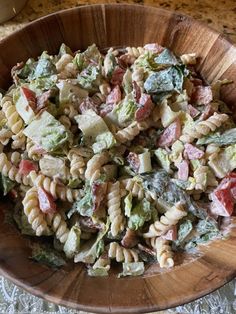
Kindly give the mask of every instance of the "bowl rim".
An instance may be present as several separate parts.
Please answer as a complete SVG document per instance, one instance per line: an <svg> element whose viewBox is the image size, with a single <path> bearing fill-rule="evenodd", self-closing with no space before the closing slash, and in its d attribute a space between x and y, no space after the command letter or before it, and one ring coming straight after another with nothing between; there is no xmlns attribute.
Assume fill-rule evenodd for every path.
<svg viewBox="0 0 236 314"><path fill-rule="evenodd" d="M6 265L0 265L0 275L2 275L16 285L29 293L41 298L42 298L48 302L50 302L67 307L79 310L100 313L135 313L145 313L169 309L192 302L202 297L206 296L220 288L235 278L236 274L236 269L231 271L233 272L211 288L202 292L198 292L197 296L188 297L182 304L181 300L171 303L171 307L167 306L163 306L161 307L154 303L150 306L146 305L135 307L124 306L117 308L106 308L102 305L87 305L72 301L69 301L63 298L59 299L52 295L45 294L42 288L35 286L32 294L32 288L27 283L15 276L14 272L9 270ZM195 19L189 15L176 11L165 9L151 5L120 3L103 3L101 4L87 4L57 11L38 18L28 23L0 40L0 49L2 44L6 44L8 40L20 34L34 26L41 23L41 22L57 15L65 15L91 7L103 7L101 8L110 7L117 8L122 6L129 8L133 7L136 8L141 8L144 10L152 9L158 12L171 13L175 16L185 18L208 29L214 34L220 36L222 40L228 43L236 50L236 44L224 34L216 30L211 26L204 22Z"/></svg>

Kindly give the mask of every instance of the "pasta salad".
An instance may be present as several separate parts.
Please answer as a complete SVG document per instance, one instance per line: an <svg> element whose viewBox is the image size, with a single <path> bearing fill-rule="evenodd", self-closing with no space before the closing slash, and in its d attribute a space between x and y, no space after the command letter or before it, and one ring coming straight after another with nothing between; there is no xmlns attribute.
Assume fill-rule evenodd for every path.
<svg viewBox="0 0 236 314"><path fill-rule="evenodd" d="M2 91L0 117L0 156L1 190L3 195L9 195L15 203L13 218L22 234L34 237L42 237L43 243L33 247L33 258L56 267L63 265L67 259L85 263L90 276L107 276L112 264L122 263L123 270L118 276L142 275L146 263L157 262L161 268L174 267L176 252L191 251L197 246L222 235L221 219L232 215L236 198L236 137L236 129L230 109L220 98L221 86L230 83L227 79L209 85L200 77L195 68L197 57L193 52L177 57L168 49L154 43L139 47L130 47L118 50L111 48L103 54L94 43L84 51L73 52L63 43L57 55L50 55L44 51L38 59L30 58L26 63L21 62L12 68L13 85L6 91Z"/></svg>

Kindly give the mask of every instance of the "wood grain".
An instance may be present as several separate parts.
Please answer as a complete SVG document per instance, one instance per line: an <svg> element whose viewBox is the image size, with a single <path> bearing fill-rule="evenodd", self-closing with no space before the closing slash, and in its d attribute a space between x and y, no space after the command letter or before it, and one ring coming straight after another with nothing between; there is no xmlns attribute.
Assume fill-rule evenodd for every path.
<svg viewBox="0 0 236 314"><path fill-rule="evenodd" d="M30 255L29 238L21 236L14 227L3 223L3 209L7 206L6 202L1 202L0 211L0 272L18 285L30 292L53 302L87 311L106 313L138 313L163 309L176 306L193 300L217 289L235 276L236 270L236 228L232 227L230 237L225 240L217 241L200 249L200 255L180 261L172 270L160 270L157 265L153 265L147 269L146 273L142 277L117 279L115 273L111 274L108 278L91 278L87 276L84 266L79 264L74 265L70 264L59 270L52 270L46 267L35 263L27 257ZM189 17L155 8L130 5L114 5L107 4L81 7L56 13L34 22L0 42L0 87L5 88L9 85L9 73L13 65L32 56L36 57L44 50L55 54L63 41L74 50L86 48L90 44L94 42L101 48L112 46L141 46L149 42L156 42L168 47L178 54L192 52L196 52L200 58L198 69L209 82L222 78L234 79L236 72L236 48L221 35ZM222 98L227 102L233 105L236 100L236 82L223 88Z"/></svg>

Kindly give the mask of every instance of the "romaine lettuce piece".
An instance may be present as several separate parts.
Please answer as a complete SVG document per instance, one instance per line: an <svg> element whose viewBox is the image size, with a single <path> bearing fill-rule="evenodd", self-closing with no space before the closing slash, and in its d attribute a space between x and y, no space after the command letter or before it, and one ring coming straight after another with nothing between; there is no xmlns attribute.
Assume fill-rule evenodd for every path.
<svg viewBox="0 0 236 314"><path fill-rule="evenodd" d="M147 150L143 153L138 155L139 162L139 166L138 173L143 174L141 173L151 172L152 170L151 159L151 155L149 151Z"/></svg>
<svg viewBox="0 0 236 314"><path fill-rule="evenodd" d="M156 57L155 57L154 61L158 64L172 65L176 65L178 63L177 59L173 53L168 49L167 48L165 49Z"/></svg>
<svg viewBox="0 0 236 314"><path fill-rule="evenodd" d="M131 263L122 263L123 269L122 273L119 274L118 277L133 276L138 276L143 274L145 270L143 262L133 262Z"/></svg>
<svg viewBox="0 0 236 314"><path fill-rule="evenodd" d="M116 144L116 140L112 133L109 131L97 135L95 140L97 141L92 145L93 152L96 153L94 154L102 152L103 150L108 149L112 147Z"/></svg>
<svg viewBox="0 0 236 314"><path fill-rule="evenodd" d="M111 78L113 72L117 64L116 59L113 53L111 52L113 51L107 51L109 52L105 55L104 62L104 66L105 76L109 78Z"/></svg>
<svg viewBox="0 0 236 314"><path fill-rule="evenodd" d="M144 84L144 87L147 93L154 94L166 92L171 92L175 91L182 92L183 84L183 76L184 78L182 71L177 66L173 66L169 68L161 71L152 73L153 74L149 75Z"/></svg>
<svg viewBox="0 0 236 314"><path fill-rule="evenodd" d="M123 77L122 85L125 92L125 94L127 94L131 93L133 88L132 87L132 74L130 70L131 69L127 69Z"/></svg>
<svg viewBox="0 0 236 314"><path fill-rule="evenodd" d="M198 138L197 145L206 145L214 143L221 147L221 146L225 146L229 145L236 144L236 128L232 128L234 129L230 129L221 134L220 133L220 132L211 133L206 136L199 139Z"/></svg>
<svg viewBox="0 0 236 314"><path fill-rule="evenodd" d="M106 267L100 267L98 268L89 268L88 271L88 275L92 277L103 277L108 276L108 271Z"/></svg>
<svg viewBox="0 0 236 314"><path fill-rule="evenodd" d="M73 53L69 47L64 43L62 43L59 50L59 55L58 53L59 57L60 57L65 54L68 54L73 55Z"/></svg>
<svg viewBox="0 0 236 314"><path fill-rule="evenodd" d="M79 253L75 255L74 260L75 263L80 262L91 264L93 264L97 258L101 255L102 251L101 248L105 249L104 248L103 239L106 234L108 231L110 224L109 218L101 231L100 230L96 238L88 241L81 245Z"/></svg>
<svg viewBox="0 0 236 314"><path fill-rule="evenodd" d="M32 246L32 255L30 258L38 262L54 268L57 268L65 265L66 263L65 261L59 253L52 248L46 245L45 245L34 243Z"/></svg>
<svg viewBox="0 0 236 314"><path fill-rule="evenodd" d="M161 104L160 107L160 111L161 121L164 127L164 128L168 127L171 123L175 121L178 116L179 116L181 112L176 112L172 111L166 99L164 99Z"/></svg>
<svg viewBox="0 0 236 314"><path fill-rule="evenodd" d="M90 46L82 53L78 52L75 56L75 57L73 61L77 66L79 70L80 71L81 71L87 67L90 63L96 64L100 64L102 59L102 56L100 52L95 44L94 44Z"/></svg>
<svg viewBox="0 0 236 314"><path fill-rule="evenodd" d="M79 74L78 73L77 80L78 82L81 87L85 89L91 91L89 92L94 92L98 90L99 85L101 81L101 68L92 64L90 64L90 65Z"/></svg>
<svg viewBox="0 0 236 314"><path fill-rule="evenodd" d="M14 208L13 218L18 227L20 231L23 235L35 236L36 235L34 230L33 230L31 225L28 221L28 219L24 212L22 208L18 208L17 205L15 209Z"/></svg>
<svg viewBox="0 0 236 314"><path fill-rule="evenodd" d="M137 105L134 100L132 94L128 94L113 110L115 114L117 117L118 124L122 127L128 126L126 125L132 121L133 121L135 113L137 109Z"/></svg>
<svg viewBox="0 0 236 314"><path fill-rule="evenodd" d="M170 164L170 162L169 155L166 150L162 148L159 148L155 150L154 153L160 166L167 172L170 173L171 168L170 167L171 162Z"/></svg>
<svg viewBox="0 0 236 314"><path fill-rule="evenodd" d="M71 258L77 253L78 253L80 245L80 239L81 231L79 227L77 226L73 226L70 230L68 236L68 237L64 245L64 247L63 249L67 257L67 258Z"/></svg>
<svg viewBox="0 0 236 314"><path fill-rule="evenodd" d="M76 101L80 102L79 103L88 96L88 92L78 86L74 85L70 82L65 80L63 80L56 84L59 89L59 99L60 105L66 104L69 103Z"/></svg>
<svg viewBox="0 0 236 314"><path fill-rule="evenodd" d="M9 193L14 186L15 186L16 182L15 182L11 180L7 177L0 173L0 190L3 194L4 196L8 194L8 191Z"/></svg>
<svg viewBox="0 0 236 314"><path fill-rule="evenodd" d="M177 240L175 241L176 245L178 245L182 244L187 237L191 232L193 230L193 226L191 220L187 219L186 220L185 220L179 225L178 230Z"/></svg>
<svg viewBox="0 0 236 314"><path fill-rule="evenodd" d="M57 73L55 64L53 62L51 58L44 52L40 57L38 61L33 74L32 73L33 78L37 78L48 77Z"/></svg>
<svg viewBox="0 0 236 314"><path fill-rule="evenodd" d="M65 160L61 158L50 156L52 155L45 155L39 160L39 164L41 172L45 175L51 177L57 177L63 180L63 181L67 179L69 175L69 172L67 166L66 168Z"/></svg>
<svg viewBox="0 0 236 314"><path fill-rule="evenodd" d="M57 120L49 113L45 111L34 120L24 129L23 133L33 141L48 152L52 152L56 150L70 141L71 135L69 131Z"/></svg>
<svg viewBox="0 0 236 314"><path fill-rule="evenodd" d="M145 199L143 199L143 200L135 205L134 206L131 211L131 213L128 220L128 227L133 230L137 230L143 226L145 222L150 220L152 217L152 208L150 202Z"/></svg>
<svg viewBox="0 0 236 314"><path fill-rule="evenodd" d="M91 217L93 214L93 195L92 193L91 186L87 185L85 189L85 196L81 199L75 202L74 203L72 207L67 214L67 217L70 218L74 213L78 212L80 215L85 216Z"/></svg>

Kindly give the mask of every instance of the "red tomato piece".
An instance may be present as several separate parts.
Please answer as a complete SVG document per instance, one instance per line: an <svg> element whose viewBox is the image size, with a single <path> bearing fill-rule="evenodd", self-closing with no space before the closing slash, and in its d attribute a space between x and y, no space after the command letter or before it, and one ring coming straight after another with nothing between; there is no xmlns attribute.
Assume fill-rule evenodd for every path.
<svg viewBox="0 0 236 314"><path fill-rule="evenodd" d="M190 104L189 106L188 104L188 108L187 108L189 113L191 117L195 118L200 112L199 110L198 110Z"/></svg>
<svg viewBox="0 0 236 314"><path fill-rule="evenodd" d="M37 109L36 111L38 112L44 108L46 108L49 104L49 98L52 97L52 91L50 90L47 91L38 96L37 97Z"/></svg>
<svg viewBox="0 0 236 314"><path fill-rule="evenodd" d="M33 162L29 160L21 160L20 164L19 165L19 173L23 175L28 175L32 170L37 171L37 167L34 162Z"/></svg>
<svg viewBox="0 0 236 314"><path fill-rule="evenodd" d="M226 188L228 189L220 189L216 191L211 194L212 201L210 211L214 214L227 217L232 215L234 207L234 202L230 189Z"/></svg>
<svg viewBox="0 0 236 314"><path fill-rule="evenodd" d="M121 68L126 68L130 65L133 64L136 59L135 57L127 53L122 55L118 58L118 63Z"/></svg>
<svg viewBox="0 0 236 314"><path fill-rule="evenodd" d="M54 200L52 195L46 192L43 188L39 187L38 190L38 194L39 204L40 210L44 213L55 213L56 211L56 204Z"/></svg>
<svg viewBox="0 0 236 314"><path fill-rule="evenodd" d="M106 105L106 104L103 106L101 106L100 111L100 113L99 113L101 117L105 117L108 113L112 111L114 107L113 104L110 104Z"/></svg>
<svg viewBox="0 0 236 314"><path fill-rule="evenodd" d="M192 92L191 98L191 102L197 105L205 105L209 104L212 100L213 98L212 91L210 86L196 86L193 93Z"/></svg>
<svg viewBox="0 0 236 314"><path fill-rule="evenodd" d="M177 240L177 226L175 225L170 228L172 229L169 229L163 236L162 234L162 238L166 239L167 240L173 241Z"/></svg>
<svg viewBox="0 0 236 314"><path fill-rule="evenodd" d="M189 162L186 160L184 160L177 165L178 171L178 179L186 181L188 179L189 173Z"/></svg>
<svg viewBox="0 0 236 314"><path fill-rule="evenodd" d="M153 109L154 105L152 102L151 97L150 95L145 94L141 94L141 96L139 100L139 108L136 110L135 115L135 120L139 122L144 120L149 117Z"/></svg>
<svg viewBox="0 0 236 314"><path fill-rule="evenodd" d="M114 70L112 74L111 80L111 84L116 85L121 85L123 79L124 73L125 75L125 70L118 66L114 69Z"/></svg>
<svg viewBox="0 0 236 314"><path fill-rule="evenodd" d="M23 96L24 96L27 101L29 106L35 111L36 107L36 97L35 93L31 90L25 87L21 87L21 92Z"/></svg>
<svg viewBox="0 0 236 314"><path fill-rule="evenodd" d="M184 156L185 156L189 159L191 160L198 159L202 158L204 156L204 152L193 145L192 144L186 143L185 145Z"/></svg>
<svg viewBox="0 0 236 314"><path fill-rule="evenodd" d="M79 106L80 111L82 114L86 112L87 110L91 109L95 112L98 113L98 111L97 107L93 101L90 97L87 97Z"/></svg>
<svg viewBox="0 0 236 314"><path fill-rule="evenodd" d="M121 100L121 91L119 85L116 85L108 95L106 99L106 104L114 104L114 105L120 102Z"/></svg>
<svg viewBox="0 0 236 314"><path fill-rule="evenodd" d="M175 122L174 122L167 127L161 135L157 142L157 146L161 147L165 147L165 146L169 147L170 146L180 137L181 133L181 124L179 119L176 119Z"/></svg>
<svg viewBox="0 0 236 314"><path fill-rule="evenodd" d="M157 43L148 43L150 44L146 44L144 47L145 49L151 51L153 53L159 53L163 51L164 49L162 46Z"/></svg>

